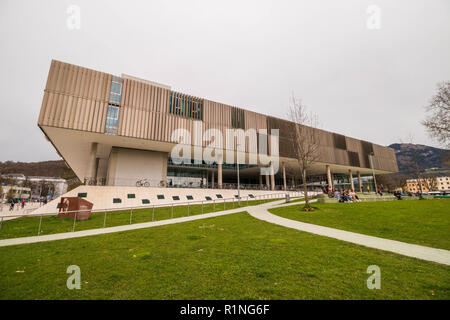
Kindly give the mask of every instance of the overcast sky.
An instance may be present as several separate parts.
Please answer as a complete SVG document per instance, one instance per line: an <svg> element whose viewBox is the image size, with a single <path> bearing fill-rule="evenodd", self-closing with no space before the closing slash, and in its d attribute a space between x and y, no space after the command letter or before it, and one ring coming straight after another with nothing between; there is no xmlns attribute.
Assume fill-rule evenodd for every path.
<svg viewBox="0 0 450 320"><path fill-rule="evenodd" d="M118 75L124 73L169 85L175 90L285 119L291 91L317 114L324 129L384 145L405 140L412 133L414 142L437 146L427 135L420 123L424 116L424 107L434 93L438 82L450 79L450 0L366 1L362 0L298 1L229 0L181 1L44 1L0 0L0 160L35 161L58 159L56 152L36 125L50 62L54 59ZM80 29L69 28L67 8L73 4L80 8Z"/></svg>

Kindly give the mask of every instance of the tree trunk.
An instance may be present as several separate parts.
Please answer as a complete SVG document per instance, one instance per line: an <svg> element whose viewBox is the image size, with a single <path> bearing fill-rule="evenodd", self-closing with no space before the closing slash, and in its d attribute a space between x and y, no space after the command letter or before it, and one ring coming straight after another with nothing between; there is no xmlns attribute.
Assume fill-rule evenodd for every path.
<svg viewBox="0 0 450 320"><path fill-rule="evenodd" d="M310 205L308 195L307 188L306 173L306 169L303 169L302 172L303 187L304 191L305 201L305 208L310 208Z"/></svg>

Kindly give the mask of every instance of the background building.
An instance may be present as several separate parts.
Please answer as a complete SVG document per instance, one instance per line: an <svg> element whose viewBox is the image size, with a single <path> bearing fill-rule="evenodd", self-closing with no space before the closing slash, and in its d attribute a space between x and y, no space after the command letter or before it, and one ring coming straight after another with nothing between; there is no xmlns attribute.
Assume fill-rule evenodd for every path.
<svg viewBox="0 0 450 320"><path fill-rule="evenodd" d="M450 178L447 176L430 176L419 179L408 179L406 182L407 190L412 193L421 193L419 192L427 193L431 191L450 191Z"/></svg>

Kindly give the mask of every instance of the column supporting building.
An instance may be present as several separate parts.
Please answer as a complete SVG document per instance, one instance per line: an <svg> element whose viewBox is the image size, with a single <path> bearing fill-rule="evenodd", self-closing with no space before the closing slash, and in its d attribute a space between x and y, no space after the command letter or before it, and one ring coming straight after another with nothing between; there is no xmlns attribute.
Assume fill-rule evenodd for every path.
<svg viewBox="0 0 450 320"><path fill-rule="evenodd" d="M285 191L287 190L286 175L285 164L284 161L282 165L283 175L283 183L284 189Z"/></svg>
<svg viewBox="0 0 450 320"><path fill-rule="evenodd" d="M272 164L270 167L270 174L271 186L271 190L275 190L275 183L274 172Z"/></svg>
<svg viewBox="0 0 450 320"><path fill-rule="evenodd" d="M354 185L352 171L353 170L349 169L349 178L351 186L351 190L354 191L355 187L354 189Z"/></svg>
<svg viewBox="0 0 450 320"><path fill-rule="evenodd" d="M362 183L360 173L358 170L357 175L359 188L359 192L362 192Z"/></svg>
<svg viewBox="0 0 450 320"><path fill-rule="evenodd" d="M218 163L218 188L221 189L222 189L222 163Z"/></svg>
<svg viewBox="0 0 450 320"><path fill-rule="evenodd" d="M332 189L334 188L331 174L330 166L328 165L326 165L327 177L328 182L328 186Z"/></svg>

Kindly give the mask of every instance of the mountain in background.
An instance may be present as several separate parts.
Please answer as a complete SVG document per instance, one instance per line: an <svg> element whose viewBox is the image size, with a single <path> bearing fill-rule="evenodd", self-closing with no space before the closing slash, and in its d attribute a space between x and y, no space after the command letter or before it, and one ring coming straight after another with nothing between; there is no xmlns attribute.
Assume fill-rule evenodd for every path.
<svg viewBox="0 0 450 320"><path fill-rule="evenodd" d="M421 170L425 170L433 168L439 168L448 169L450 166L450 150L442 149L418 144L402 143L395 143L387 146L395 150L398 164L399 172L403 172L406 173L414 171L414 158L417 158L420 165Z"/></svg>
<svg viewBox="0 0 450 320"><path fill-rule="evenodd" d="M63 160L55 160L53 161L31 162L18 162L10 161L0 162L0 174L4 174L13 173L23 174L26 176L37 176L54 177L58 177L70 180L76 177L73 171L69 168L68 168Z"/></svg>

